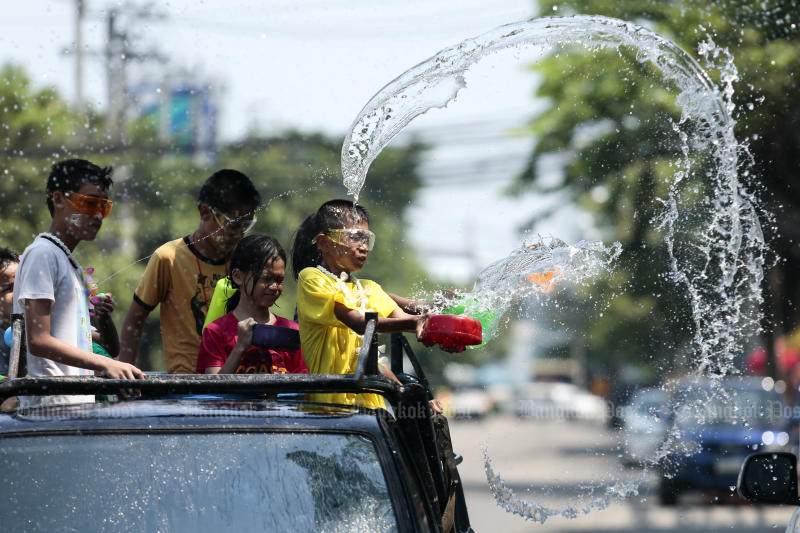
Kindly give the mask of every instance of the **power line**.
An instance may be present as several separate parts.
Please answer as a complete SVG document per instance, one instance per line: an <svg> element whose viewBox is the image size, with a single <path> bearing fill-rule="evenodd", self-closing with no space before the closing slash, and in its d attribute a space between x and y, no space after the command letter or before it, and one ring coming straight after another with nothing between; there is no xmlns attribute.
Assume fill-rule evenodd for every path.
<svg viewBox="0 0 800 533"><path fill-rule="evenodd" d="M314 26L313 22L321 21L321 17L314 17L315 10L304 4L302 12L302 19L298 20L296 25L287 25L285 20L280 27L272 27L227 19L223 25L219 20L183 16L170 18L166 24L181 26L199 27L213 32L239 35L248 33L295 40L312 38L318 41L352 41L359 42L370 39L386 40L396 38L407 38L428 28L441 32L451 32L455 35L473 35L476 31L472 23L443 24L441 19L451 22L453 18L450 13L443 13L437 9L431 16L418 11L414 12L414 25L399 25L395 19L388 20L382 13L371 17L362 17L357 20L361 23L358 32L343 30L339 33L332 33L338 28L334 25L325 24L324 33L320 31L320 25ZM276 18L275 13L281 11L273 4L269 10L273 14L272 19ZM348 14L342 14L341 20L353 20ZM324 7L329 7L330 3L323 3ZM296 9L292 8L291 13L297 13ZM432 16L441 12L441 17ZM427 23L424 27L419 22ZM316 11L330 11L317 9Z"/></svg>

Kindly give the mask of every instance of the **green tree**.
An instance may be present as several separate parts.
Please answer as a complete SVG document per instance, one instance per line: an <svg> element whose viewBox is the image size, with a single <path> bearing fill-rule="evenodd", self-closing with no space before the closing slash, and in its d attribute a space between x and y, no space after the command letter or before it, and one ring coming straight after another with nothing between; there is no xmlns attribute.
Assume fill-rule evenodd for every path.
<svg viewBox="0 0 800 533"><path fill-rule="evenodd" d="M218 168L237 168L250 176L263 198L255 231L271 233L289 250L294 233L300 222L328 199L347 196L338 170L341 141L316 134L289 133L271 137L251 136L220 148L215 161L199 164L187 154L184 147L160 139L152 123L145 120L131 124L124 133L125 142L110 141L102 127L102 116L91 114L83 141L79 143L76 130L83 126L66 102L52 88L36 89L22 68L7 65L0 72L0 149L3 153L0 168L0 244L21 252L39 232L46 231L51 220L45 204L44 188L51 164L66 157L79 157L116 168L111 195L116 204L94 243L86 243L76 249L76 256L85 267L94 267L101 291L114 293L118 305L113 318L120 325L151 253L162 243L192 233L199 222L195 197L206 178ZM386 149L374 163L360 201L371 211L371 226L379 238L363 275L380 281L387 290L406 295L427 285L427 274L417 262L406 233L405 212L420 184L418 166L424 146L414 144L404 147ZM162 369L160 328L157 311L148 318L142 342L143 369ZM296 286L290 279L279 302L279 313L290 318L294 315Z"/></svg>
<svg viewBox="0 0 800 533"><path fill-rule="evenodd" d="M656 83L651 68L634 60L634 51L622 47L618 50L585 52L560 50L532 67L543 79L536 96L552 102L548 109L530 122L530 131L538 139L526 170L518 177L517 188L533 187L542 190L542 161L557 154L563 162L563 182L554 188L566 191L575 203L591 213L609 238L621 241L625 250L614 275L591 288L585 297L611 304L586 310L585 331L588 356L611 361L648 361L655 365L684 351L693 333L685 295L651 267L666 262L667 254L662 235L651 222L658 206L653 199L664 196L681 148L670 128L681 117L672 92ZM800 161L796 148L800 142L800 95L794 73L800 70L800 37L795 26L799 12L795 2L766 1L757 5L742 0L714 1L568 0L558 3L558 14L602 15L637 22L667 37L696 57L699 44L709 38L732 53L740 76L733 99L737 106L736 138L748 141L766 210L779 214L774 221L761 221L774 250L787 261L776 263L769 275L773 297L768 311L778 330L790 330L800 319L792 303L800 294L799 261L796 245L800 226L794 220L800 200L793 185ZM704 191L681 198L684 202L699 202ZM541 14L552 14L548 6Z"/></svg>
<svg viewBox="0 0 800 533"><path fill-rule="evenodd" d="M319 135L302 135L298 133L288 133L279 137L251 137L225 147L219 154L219 165L237 168L248 174L258 184L265 204L259 215L257 230L273 234L289 252L296 229L305 217L313 212L328 199L346 197L346 190L342 185L340 167L341 139L333 139ZM408 147L387 147L373 163L358 201L370 211L370 226L377 236L376 245L362 273L364 277L378 281L388 291L407 296L432 290L434 286L424 268L418 262L407 232L406 209L413 201L420 184L418 166L425 146L412 142ZM451 357L437 349L431 349L415 344L414 349L427 372L435 379L441 372L445 361ZM277 305L285 316L292 317L295 308L296 286L293 276L288 276L284 293Z"/></svg>
<svg viewBox="0 0 800 533"><path fill-rule="evenodd" d="M171 149L157 157L140 157L148 143L147 138L134 143L122 160L127 163L127 177L115 194L128 211L127 216L136 231L127 231L134 247L114 269L125 274L121 309L126 310L150 254L163 242L193 233L199 221L196 200L201 185L209 175L219 168L236 168L249 176L262 196L262 204L257 213L258 221L254 230L274 235L289 253L296 228L305 217L330 198L346 196L338 170L340 142L317 134L289 133L272 137L250 136L222 147L213 163L198 165L189 157ZM372 213L372 226L379 238L364 275L384 282L387 289L403 294L409 292L416 283L427 280L424 271L417 263L403 232L405 209L420 181L416 170L422 146L387 149L376 162L361 200ZM143 368L163 368L158 311L148 318L142 340ZM278 313L290 318L294 316L296 285L290 275L278 304ZM403 269L397 269L397 257L403 257ZM141 133L146 137L150 136L145 128Z"/></svg>
<svg viewBox="0 0 800 533"><path fill-rule="evenodd" d="M0 71L0 149L3 153L0 174L0 203L3 207L0 229L0 239L4 245L21 251L42 228L44 221L50 218L43 198L44 180L41 175L47 172L55 154L44 153L41 146L46 146L56 151L68 137L74 119L65 103L53 88L34 89L29 78L22 68L6 64Z"/></svg>

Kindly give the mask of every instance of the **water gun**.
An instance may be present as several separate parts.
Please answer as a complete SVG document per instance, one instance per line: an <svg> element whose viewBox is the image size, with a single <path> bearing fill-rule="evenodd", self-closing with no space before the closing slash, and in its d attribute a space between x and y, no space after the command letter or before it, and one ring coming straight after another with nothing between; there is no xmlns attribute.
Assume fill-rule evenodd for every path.
<svg viewBox="0 0 800 533"><path fill-rule="evenodd" d="M203 327L203 330L210 323L226 314L226 307L227 301L239 290L231 287L230 278L226 277L219 280L216 284L215 289L210 302Z"/></svg>
<svg viewBox="0 0 800 533"><path fill-rule="evenodd" d="M470 348L483 347L497 332L502 314L502 310L488 309L486 303L482 305L478 299L461 297L440 312L444 315L464 315L472 318L480 322L482 329L482 337L481 342L469 345ZM562 271L558 266L554 266L552 270L525 274L524 280L533 285L536 290L543 293L549 293L553 291L556 283L562 276Z"/></svg>
<svg viewBox="0 0 800 533"><path fill-rule="evenodd" d="M447 314L429 316L424 326L419 339L426 345L438 344L444 348L462 352L467 347L482 344L482 322L468 316Z"/></svg>
<svg viewBox="0 0 800 533"><path fill-rule="evenodd" d="M275 349L282 348L296 350L300 348L300 342L299 331L291 328L262 324L255 324L252 331L252 345L257 346Z"/></svg>
<svg viewBox="0 0 800 533"><path fill-rule="evenodd" d="M481 309L477 300L461 298L451 305L441 311L441 315L450 315L467 316L477 321L481 327L481 336L479 342L467 344L472 348L485 345L488 340L493 337L497 330L499 322L500 315L487 309Z"/></svg>

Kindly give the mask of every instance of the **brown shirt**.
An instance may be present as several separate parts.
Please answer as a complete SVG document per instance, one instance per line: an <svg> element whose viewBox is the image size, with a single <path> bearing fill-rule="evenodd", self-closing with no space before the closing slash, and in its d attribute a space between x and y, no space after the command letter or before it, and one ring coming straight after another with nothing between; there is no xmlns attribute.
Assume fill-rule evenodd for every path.
<svg viewBox="0 0 800 533"><path fill-rule="evenodd" d="M188 236L164 244L155 251L149 261L144 274L134 294L134 299L149 311L161 304L160 317L163 349L168 373L195 373L204 320L217 282L227 274L227 264L213 261L201 255L191 243Z"/></svg>

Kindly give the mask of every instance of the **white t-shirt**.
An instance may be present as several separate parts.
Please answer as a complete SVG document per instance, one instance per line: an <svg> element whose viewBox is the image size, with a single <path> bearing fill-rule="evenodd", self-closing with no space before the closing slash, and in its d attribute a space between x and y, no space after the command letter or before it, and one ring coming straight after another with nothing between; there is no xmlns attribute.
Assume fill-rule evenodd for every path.
<svg viewBox="0 0 800 533"><path fill-rule="evenodd" d="M54 243L39 236L24 252L18 267L14 285L14 313L24 313L24 300L45 299L52 301L51 312L51 336L83 350L92 352L91 329L87 295L81 272L70 261L65 252ZM93 375L93 371L71 366L32 354L29 349L27 356L27 368L29 376L70 376ZM62 396L20 397L21 407L75 403L94 402L94 395L72 395Z"/></svg>

